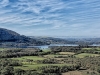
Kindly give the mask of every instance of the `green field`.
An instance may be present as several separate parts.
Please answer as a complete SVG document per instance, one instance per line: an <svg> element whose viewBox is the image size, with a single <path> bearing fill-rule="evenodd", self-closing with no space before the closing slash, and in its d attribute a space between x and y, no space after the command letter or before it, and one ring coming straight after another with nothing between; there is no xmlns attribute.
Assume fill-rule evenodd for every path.
<svg viewBox="0 0 100 75"><path fill-rule="evenodd" d="M82 48L82 50L91 50L93 48Z"/></svg>
<svg viewBox="0 0 100 75"><path fill-rule="evenodd" d="M98 48L84 48L81 50L91 50L100 51L100 50L99 46Z"/></svg>
<svg viewBox="0 0 100 75"><path fill-rule="evenodd" d="M83 58L87 56L92 56L90 57L99 56L99 54L95 54L87 53L80 53L82 54L74 55L79 58Z"/></svg>
<svg viewBox="0 0 100 75"><path fill-rule="evenodd" d="M46 59L44 57L36 56L22 56L24 57L12 58L14 60L25 60L29 59L36 60L41 60Z"/></svg>
<svg viewBox="0 0 100 75"><path fill-rule="evenodd" d="M29 56L29 54L27 57L26 55L18 57L18 55L15 57L6 58L2 58L1 60L3 59L7 61L8 61L9 64L14 66L12 67L17 70L21 69L26 72L29 71L30 71L39 73L52 71L49 73L53 73L51 72L55 71L54 73L61 71L62 75L92 75L87 73L90 72L88 73L92 73L92 69L96 68L95 74L96 73L98 75L100 74L97 71L98 68L97 68L100 62L99 63L100 57L97 56L100 56L99 52L100 50L100 48L84 48L81 50L80 48L79 52L77 51L76 51L68 52L70 51L62 52L63 51L54 53L49 49L48 49L38 52L40 53L35 56L31 56L33 55ZM9 49L2 48L0 49L1 51L2 52L4 51L7 52L7 51L4 50L11 50L8 48ZM10 52L14 53L12 52L17 49L12 49L14 50L12 51L8 51ZM96 52L98 51L98 53L94 53ZM24 51L23 49L22 53ZM16 52L16 51L14 52L15 54ZM85 59L86 61L86 62L84 61ZM3 62L7 63L4 61L3 61ZM3 54L1 53L1 55ZM20 53L20 50L19 51ZM90 50L92 51L89 51ZM7 60L8 59L10 60ZM96 64L93 64L94 63Z"/></svg>
<svg viewBox="0 0 100 75"><path fill-rule="evenodd" d="M19 68L25 70L33 70L39 68L37 67L47 66L51 66L49 65L54 66L65 66L65 65L69 66L73 64L35 64L33 65L29 64L31 65L26 65L14 67L15 69Z"/></svg>
<svg viewBox="0 0 100 75"><path fill-rule="evenodd" d="M9 49L7 48L0 48L0 51L7 50Z"/></svg>
<svg viewBox="0 0 100 75"><path fill-rule="evenodd" d="M53 55L55 54L51 54L49 55L45 55L44 57L52 58L60 56L69 56L67 55L63 55L57 54Z"/></svg>
<svg viewBox="0 0 100 75"><path fill-rule="evenodd" d="M14 60L18 60L22 62L23 66L15 66L14 68L16 69L16 68L19 68L24 70L34 70L34 69L37 69L38 67L42 67L42 66L49 66L52 65L52 66L64 66L64 65L72 65L72 64L38 64L38 63L34 62L38 60L44 60L44 59L48 59L48 57L51 58L51 59L54 58L55 60L56 58L54 58L55 56L69 56L67 55L68 53L70 54L73 54L68 52L68 51L66 55L63 54L64 55L58 54L56 55L56 54L45 55L42 57L42 56L23 56L23 57L18 57L18 58L10 58ZM34 60L32 62L28 62L28 59Z"/></svg>
<svg viewBox="0 0 100 75"><path fill-rule="evenodd" d="M45 52L49 52L52 51L48 48L49 49L44 49L41 51Z"/></svg>

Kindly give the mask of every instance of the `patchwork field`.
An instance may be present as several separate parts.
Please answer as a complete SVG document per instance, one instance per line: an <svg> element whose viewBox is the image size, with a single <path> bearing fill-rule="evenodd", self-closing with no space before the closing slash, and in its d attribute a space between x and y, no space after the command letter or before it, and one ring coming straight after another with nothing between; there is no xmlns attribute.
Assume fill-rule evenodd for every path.
<svg viewBox="0 0 100 75"><path fill-rule="evenodd" d="M20 52L23 52L24 50L22 51L18 50L19 56L6 58L2 58L3 59L5 59L10 65L13 65L14 70L16 70L20 69L26 72L29 71L32 73L34 72L41 73L39 72L44 73L43 75L45 75L48 71L50 75L52 75L51 73L55 73L54 75L58 75L58 73L62 74L63 75L99 75L99 73L97 72L99 72L98 68L100 67L98 67L100 64L99 65L100 61L100 56L99 58L100 54L99 53L95 53L95 51L100 51L100 48L95 49L87 48L83 48L81 51L81 49L77 51L77 49L73 50L74 51L70 51L66 52L68 51L62 52L64 51L54 53L53 51L49 49L41 51L42 52L35 52L39 54L36 55L35 56L33 51L33 55L29 56L29 55L20 56ZM3 52L2 57L3 57L3 55L7 54L5 50L7 49L5 49L0 48L1 52ZM14 53L14 48L12 51L10 49L9 52L9 56L12 55L10 52L12 52L12 53L17 55L16 51L16 49ZM32 52L32 48L31 50L28 51ZM7 60L8 58L9 60L9 61ZM92 49L92 53L91 51ZM33 73L32 75L34 75Z"/></svg>
<svg viewBox="0 0 100 75"><path fill-rule="evenodd" d="M53 58L56 56L68 56L66 55L57 55L51 54L53 55L46 55L42 57L40 56L25 56L16 58L12 58L10 59L17 60L18 60L22 62L23 66L17 66L13 67L16 69L19 68L25 70L29 70L27 69L33 70L39 68L37 67L48 66L48 65L51 66L49 65L56 66L62 66L66 65L69 66L73 64L38 64L36 61L47 59L48 59L48 57L52 59L52 58L60 60L57 58Z"/></svg>

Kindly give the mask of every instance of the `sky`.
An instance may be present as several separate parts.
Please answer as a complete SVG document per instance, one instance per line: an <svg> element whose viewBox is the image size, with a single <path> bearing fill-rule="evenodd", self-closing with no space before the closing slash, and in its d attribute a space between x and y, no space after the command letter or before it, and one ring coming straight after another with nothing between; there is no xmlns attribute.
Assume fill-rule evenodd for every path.
<svg viewBox="0 0 100 75"><path fill-rule="evenodd" d="M91 37L93 36L100 37L100 0L0 0L0 28L6 28L17 32L21 34L21 35L34 36L80 36L78 37L83 36Z"/></svg>

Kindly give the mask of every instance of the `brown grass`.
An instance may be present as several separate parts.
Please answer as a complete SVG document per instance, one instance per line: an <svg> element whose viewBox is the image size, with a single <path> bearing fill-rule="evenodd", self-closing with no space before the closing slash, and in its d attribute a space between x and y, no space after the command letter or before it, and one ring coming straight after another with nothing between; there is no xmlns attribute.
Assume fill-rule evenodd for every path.
<svg viewBox="0 0 100 75"><path fill-rule="evenodd" d="M66 55L74 55L76 53L72 52L59 52L59 54Z"/></svg>
<svg viewBox="0 0 100 75"><path fill-rule="evenodd" d="M79 71L72 71L64 73L61 75L81 75L83 74Z"/></svg>

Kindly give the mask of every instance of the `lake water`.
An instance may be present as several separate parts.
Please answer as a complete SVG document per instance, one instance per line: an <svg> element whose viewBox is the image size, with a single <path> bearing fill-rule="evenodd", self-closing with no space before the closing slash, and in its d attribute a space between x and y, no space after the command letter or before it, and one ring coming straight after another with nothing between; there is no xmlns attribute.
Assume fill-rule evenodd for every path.
<svg viewBox="0 0 100 75"><path fill-rule="evenodd" d="M37 46L28 46L28 48L34 48L45 49L49 48L51 46L79 46L75 44L49 44L51 45L47 45Z"/></svg>
<svg viewBox="0 0 100 75"><path fill-rule="evenodd" d="M92 46L100 46L100 44L92 44L94 45L89 45Z"/></svg>
<svg viewBox="0 0 100 75"><path fill-rule="evenodd" d="M43 49L47 49L51 46L79 46L76 44L49 44L51 45L47 45L35 46L28 46L28 48L36 48ZM92 44L94 45L89 45L92 46L100 46L100 44Z"/></svg>

